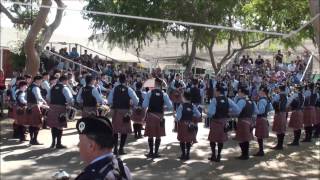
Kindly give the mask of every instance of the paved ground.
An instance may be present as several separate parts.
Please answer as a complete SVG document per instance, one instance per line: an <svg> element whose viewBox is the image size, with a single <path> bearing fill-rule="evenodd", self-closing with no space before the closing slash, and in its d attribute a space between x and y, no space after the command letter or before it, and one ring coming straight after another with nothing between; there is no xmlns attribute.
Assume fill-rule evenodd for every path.
<svg viewBox="0 0 320 180"><path fill-rule="evenodd" d="M180 179L200 180L205 179L292 179L319 179L320 175L320 141L313 140L313 143L303 144L299 147L286 147L284 151L273 151L268 148L274 145L275 136L273 133L266 144L266 156L260 158L252 157L247 161L236 160L234 157L239 156L239 148L236 141L232 140L228 141L223 151L223 158L221 163L211 163L206 159L210 154L209 144L207 141L208 129L203 128L203 124L200 124L198 139L199 142L192 147L191 160L183 162L177 159L180 154L178 141L176 139L176 134L171 132L173 119L172 116L167 116L166 127L167 131L167 135L162 141L160 151L163 155L162 158L154 160L146 160L143 154L147 151L147 142L146 138L135 141L131 136L126 150L129 154L122 157L131 170L134 178L138 180L157 179L165 180ZM63 143L68 146L68 149L62 150L49 149L51 142L50 130L41 130L40 135L40 141L45 145L31 147L27 143L20 143L16 140L10 139L11 135L10 124L12 120L6 119L1 121L1 169L1 179L6 180L18 180L22 179L43 180L51 179L52 174L61 168L71 174L73 178L79 173L83 166L79 159L78 148L77 150L78 136L75 129L75 123L71 122L68 129L64 130ZM252 154L256 152L257 148L257 143L252 140L250 152ZM286 142L290 141L291 137L286 136ZM235 134L231 134L231 139Z"/></svg>

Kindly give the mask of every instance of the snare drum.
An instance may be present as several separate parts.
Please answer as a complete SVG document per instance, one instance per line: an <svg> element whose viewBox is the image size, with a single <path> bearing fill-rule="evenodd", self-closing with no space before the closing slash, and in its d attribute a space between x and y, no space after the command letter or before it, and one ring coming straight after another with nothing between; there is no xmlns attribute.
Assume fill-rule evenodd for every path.
<svg viewBox="0 0 320 180"><path fill-rule="evenodd" d="M66 117L67 121L71 121L75 119L76 114L77 110L73 107L69 106L67 106L66 111Z"/></svg>
<svg viewBox="0 0 320 180"><path fill-rule="evenodd" d="M103 116L103 117L107 116L110 111L110 110L109 106L105 105L100 105L102 106L98 106L97 111L97 115L99 116Z"/></svg>

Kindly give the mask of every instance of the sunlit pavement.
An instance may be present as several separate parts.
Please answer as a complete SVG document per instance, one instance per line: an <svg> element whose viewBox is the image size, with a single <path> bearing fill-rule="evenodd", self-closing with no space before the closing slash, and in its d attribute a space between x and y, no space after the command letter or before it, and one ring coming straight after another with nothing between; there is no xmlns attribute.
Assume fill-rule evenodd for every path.
<svg viewBox="0 0 320 180"><path fill-rule="evenodd" d="M146 159L144 155L147 151L148 146L146 138L135 140L131 134L128 140L128 144L125 149L128 154L121 157L131 170L134 178L139 180L150 179L193 179L263 179L318 179L320 175L320 140L315 140L311 143L306 143L302 144L298 147L285 147L285 151L274 151L269 148L275 144L275 134L272 133L271 136L265 144L265 157L253 157L252 155L248 161L237 160L234 158L240 155L240 150L236 141L232 140L234 134L230 133L228 142L226 143L222 153L222 161L219 163L212 163L207 160L211 153L207 138L209 130L202 127L204 123L199 123L198 142L192 146L191 153L191 159L188 161L180 161L178 158L180 154L179 142L177 141L176 134L172 132L173 124L173 119L172 115L166 115L166 130L167 136L162 139L160 150L162 157L154 160ZM39 142L45 144L40 146L29 146L29 142L19 143L18 140L8 139L12 135L8 130L11 122L9 119L1 121L2 126L1 131L1 179L6 180L29 179L50 179L53 174L60 169L67 171L74 179L84 166L79 159L78 148L77 149L78 137L75 128L75 122L70 122L67 129L64 130L63 143L69 148L60 150L50 149L51 139L50 129L41 130L39 136ZM257 150L257 143L253 140L250 144L250 154L254 154ZM286 136L286 143L292 140L290 131L288 136Z"/></svg>

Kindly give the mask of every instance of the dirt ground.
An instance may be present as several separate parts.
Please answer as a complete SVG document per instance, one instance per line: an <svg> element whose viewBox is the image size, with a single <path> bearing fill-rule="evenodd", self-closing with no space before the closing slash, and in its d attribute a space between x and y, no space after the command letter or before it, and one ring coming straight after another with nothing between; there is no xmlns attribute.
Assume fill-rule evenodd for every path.
<svg viewBox="0 0 320 180"><path fill-rule="evenodd" d="M222 152L222 161L219 163L212 163L207 160L211 153L207 138L209 130L204 128L202 122L199 126L198 143L194 144L191 150L191 160L182 162L178 159L180 152L179 144L176 137L176 133L172 133L173 119L172 115L166 115L166 130L167 136L162 139L162 143L160 147L161 158L153 160L147 160L144 155L147 151L147 138L136 140L130 135L126 149L128 154L121 157L131 170L134 179L139 180L157 179L161 180L186 179L194 180L219 179L296 179L319 179L320 175L320 139L315 140L311 143L304 143L297 147L289 147L285 146L285 150L281 151L274 151L270 149L275 143L275 134L271 133L271 136L265 144L265 157L255 157L251 156L249 160L245 161L237 160L234 158L240 155L240 149L237 142L231 139L235 134L230 132L229 139ZM67 129L64 130L63 143L69 148L61 150L50 149L51 139L50 129L40 130L39 141L45 145L31 147L28 142L20 143L15 139L11 139L12 133L11 128L12 120L6 118L0 122L1 126L1 140L0 144L1 160L1 179L4 180L49 180L56 171L62 169L69 173L73 180L83 167L83 165L79 157L77 145L78 141L78 137L75 127L75 122L70 122ZM250 153L251 155L257 151L257 142L253 140L250 144ZM292 140L292 132L288 131L285 141L287 143Z"/></svg>

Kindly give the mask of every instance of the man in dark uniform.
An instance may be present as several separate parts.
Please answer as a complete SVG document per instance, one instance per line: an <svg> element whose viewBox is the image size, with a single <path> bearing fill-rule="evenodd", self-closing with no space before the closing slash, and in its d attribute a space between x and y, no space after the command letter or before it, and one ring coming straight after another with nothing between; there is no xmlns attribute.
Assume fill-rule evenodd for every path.
<svg viewBox="0 0 320 180"><path fill-rule="evenodd" d="M34 76L34 80L32 84L28 87L27 92L27 100L28 104L27 113L27 122L29 126L30 140L30 144L33 145L41 145L37 140L38 133L41 125L42 123L42 116L40 108L47 104L43 97L42 98L41 93L40 86L42 82L42 76Z"/></svg>
<svg viewBox="0 0 320 180"><path fill-rule="evenodd" d="M288 144L290 146L299 146L299 143L301 134L301 130L303 127L303 113L302 111L305 99L303 93L302 94L303 88L303 86L299 85L298 84L295 88L295 92L296 91L288 100L287 106L290 106L291 111L292 111L290 119L288 125L288 127L293 129L294 134L294 138L292 143Z"/></svg>
<svg viewBox="0 0 320 180"><path fill-rule="evenodd" d="M310 82L306 87L306 89L304 93L305 99L303 114L304 115L303 120L305 121L303 121L305 132L305 139L301 142L311 142L312 137L313 125L315 123L316 119L316 109L315 107L317 99L317 94L315 91L315 86L313 82Z"/></svg>
<svg viewBox="0 0 320 180"><path fill-rule="evenodd" d="M112 89L108 97L108 104L113 106L112 107L113 111L112 118L112 122L114 134L114 154L117 155L121 155L125 154L124 149L125 143L127 138L127 134L129 134L132 132L131 125L130 120L131 122L130 107L130 100L133 100L132 101L135 106L139 104L139 99L133 89L127 86L126 83L126 78L125 74L120 74L119 77L119 84ZM121 134L119 152L118 149L118 134Z"/></svg>
<svg viewBox="0 0 320 180"><path fill-rule="evenodd" d="M16 123L18 127L19 135L20 142L25 141L26 141L25 132L26 134L25 120L26 120L25 116L25 112L27 105L26 97L26 93L27 85L28 85L26 81L20 81L19 84L18 88L19 88L16 93Z"/></svg>
<svg viewBox="0 0 320 180"><path fill-rule="evenodd" d="M275 110L275 112L272 130L277 133L277 145L271 149L277 150L281 150L283 149L283 145L286 129L287 124L286 107L287 102L286 87L285 85L280 85L279 89L280 91L280 93L275 95L272 101L273 101L273 106Z"/></svg>
<svg viewBox="0 0 320 180"><path fill-rule="evenodd" d="M81 88L79 92L77 97L77 101L78 103L83 105L83 108L82 117L85 117L97 113L97 106L100 105L105 104L108 102L104 99L103 99L97 88L95 86L96 82L96 78L90 75L87 75L85 78L85 87Z"/></svg>
<svg viewBox="0 0 320 180"><path fill-rule="evenodd" d="M216 86L215 96L217 97L213 98L212 99L208 108L208 116L210 119L210 130L208 140L210 141L210 145L212 153L211 157L207 158L211 161L220 162L221 157L221 153L224 143L228 140L228 136L227 132L226 125L228 121L230 113L236 115L240 114L239 113L239 109L237 105L230 99L225 96L224 94L226 90L223 86L223 84L219 82L218 82ZM216 157L216 155L216 144L218 148L218 152Z"/></svg>
<svg viewBox="0 0 320 180"><path fill-rule="evenodd" d="M80 153L80 157L85 163L86 167L81 174L79 174L76 180L111 180L122 179L131 180L132 178L129 169L123 163L120 159L115 157L112 152L113 144L114 143L113 136L113 130L112 125L109 119L102 117L91 116L78 120L76 127L79 134L79 140L80 140L78 145Z"/></svg>
<svg viewBox="0 0 320 180"><path fill-rule="evenodd" d="M70 90L67 86L68 80L67 76L63 75L59 78L59 82L54 86L53 86L49 92L48 96L50 103L50 110L48 113L48 117L47 121L48 125L51 129L52 141L50 148L54 148L55 147L58 149L67 148L61 144L61 140L63 132L63 128L67 128L66 108L67 104L72 106L74 99L73 101L73 96Z"/></svg>
<svg viewBox="0 0 320 180"><path fill-rule="evenodd" d="M145 134L148 138L149 152L146 156L148 158L157 158L161 156L158 153L159 148L161 141L161 137L166 135L165 134L165 121L163 117L164 115L164 106L166 106L170 111L173 107L172 103L170 100L167 94L162 90L163 80L159 78L155 78L155 89L149 91L144 99L142 106L143 108L147 109L146 122L145 130Z"/></svg>
<svg viewBox="0 0 320 180"><path fill-rule="evenodd" d="M249 142L254 139L253 138L252 129L254 123L253 120L253 115L258 113L258 110L256 105L254 102L250 101L248 95L249 95L249 91L247 87L248 86L241 86L239 89L239 94L238 92L239 98L237 104L240 110L240 113L238 117L238 120L235 140L239 141L239 145L241 149L241 154L242 155L237 158L241 160L245 160L249 159Z"/></svg>

